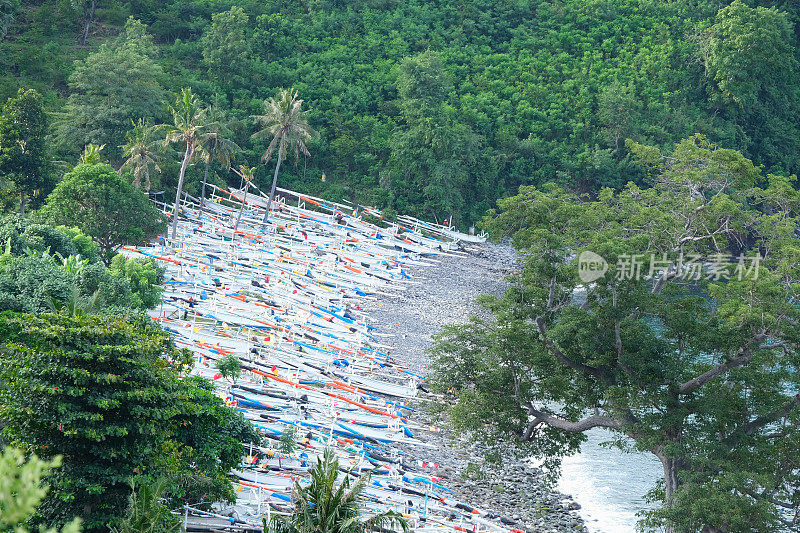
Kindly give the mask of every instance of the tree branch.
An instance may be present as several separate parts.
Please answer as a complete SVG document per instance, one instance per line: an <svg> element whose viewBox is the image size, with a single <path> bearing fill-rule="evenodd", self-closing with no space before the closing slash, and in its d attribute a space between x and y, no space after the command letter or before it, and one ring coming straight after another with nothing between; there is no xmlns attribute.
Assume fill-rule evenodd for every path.
<svg viewBox="0 0 800 533"><path fill-rule="evenodd" d="M547 309L550 310L553 306L555 294L556 282L556 277L554 276L551 280L549 288L548 300L547 305Z"/></svg>
<svg viewBox="0 0 800 533"><path fill-rule="evenodd" d="M720 364L698 376L680 385L678 389L678 395L684 395L689 394L695 391L710 381L726 373L730 370L746 364L751 360L754 354L754 350L746 350L743 354L732 359L724 363Z"/></svg>
<svg viewBox="0 0 800 533"><path fill-rule="evenodd" d="M678 276L680 271L676 269L675 271L666 271L660 276L658 280L654 285L651 291L651 294L660 294L664 287L667 281L673 278Z"/></svg>
<svg viewBox="0 0 800 533"><path fill-rule="evenodd" d="M730 439L740 434L751 435L761 428L786 416L799 406L800 408L800 392L790 400L785 403L780 407L769 413L756 418L744 425L737 431L728 438Z"/></svg>
<svg viewBox="0 0 800 533"><path fill-rule="evenodd" d="M576 422L573 422L557 416L541 411L531 405L526 408L530 415L535 417L529 424L523 436L523 440L530 440L534 430L542 424L570 433L581 433L596 427L603 427L613 429L621 429L621 423L607 416L595 414Z"/></svg>

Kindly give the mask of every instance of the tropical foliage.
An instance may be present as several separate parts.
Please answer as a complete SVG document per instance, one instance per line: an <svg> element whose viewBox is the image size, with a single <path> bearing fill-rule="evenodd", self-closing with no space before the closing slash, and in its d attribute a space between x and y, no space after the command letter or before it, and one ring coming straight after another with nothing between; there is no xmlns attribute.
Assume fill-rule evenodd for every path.
<svg viewBox="0 0 800 533"><path fill-rule="evenodd" d="M141 119L156 121L163 117L163 104L165 93L161 83L163 76L162 68L155 62L156 48L141 22L130 19L114 42L104 44L82 61L78 61L68 79L70 93L58 129L62 149L73 154L80 151L88 144L107 145L113 160L118 160L120 155L119 149L132 122Z"/></svg>
<svg viewBox="0 0 800 533"><path fill-rule="evenodd" d="M87 530L100 531L118 523L125 513L134 481L166 478L168 499L176 503L233 499L233 490L226 475L242 456L241 442L261 443L252 426L214 394L212 385L200 378L178 380L178 373L184 370L185 354L175 348L169 335L146 318L138 315L44 314L38 316L6 312L0 314L0 417L3 421L2 436L9 443L44 457L63 456L63 466L51 476L51 488L36 516L47 524L60 524L78 515Z"/></svg>
<svg viewBox="0 0 800 533"><path fill-rule="evenodd" d="M159 470L163 472L168 482L165 495L174 508L187 504L194 505L201 501L205 507L217 501L234 502L236 494L228 476L231 470L240 463L243 453L242 444L259 446L263 439L251 423L229 406L217 395L211 382L203 378L193 376L183 379L174 401L179 412L169 422L169 439L164 448L169 452Z"/></svg>
<svg viewBox="0 0 800 533"><path fill-rule="evenodd" d="M207 109L209 123L206 126L205 131L200 140L200 158L204 164L204 170L202 183L200 191L201 211L205 205L206 191L210 166L213 161L217 161L225 172L230 170L232 161L240 148L229 137L231 133L229 127L230 119L216 107L212 106Z"/></svg>
<svg viewBox="0 0 800 533"><path fill-rule="evenodd" d="M11 182L12 188L18 195L20 200L19 206L20 214L24 214L26 197L37 195L45 196L47 191L40 190L48 185L49 171L48 173L49 162L45 139L48 128L48 123L40 95L34 90L20 90L15 98L9 98L3 107L0 116L0 177Z"/></svg>
<svg viewBox="0 0 800 533"><path fill-rule="evenodd" d="M579 448L584 430L600 426L617 433L619 446L652 452L664 465L664 482L650 495L663 504L645 516L644 525L676 531L736 531L797 529L800 409L796 317L798 194L794 176L800 169L800 7L778 0L456 0L306 0L0 1L0 208L21 213L0 221L0 406L3 439L51 461L65 457L46 496L38 477L44 467L33 458L27 467L11 451L17 469L30 468L35 487L22 515L45 498L33 520L54 525L82 516L88 529L135 530L173 504L234 498L226 474L257 434L199 379L177 380L187 357L138 311L158 305L163 271L154 262L127 259L115 253L122 244L142 242L166 230L167 221L141 191L155 187L175 194L171 235L174 240L183 194L206 196L207 184L270 188L270 204L278 184L335 200L378 205L388 217L398 211L466 228L502 199L485 224L497 238L510 238L525 260L506 295L483 300L491 316L448 329L438 342L435 380L454 402L451 414L456 425L496 442L511 436L552 465ZM377 527L398 517L362 518L357 498L365 480L338 479L336 459L327 453L308 487L296 487L296 514L271 525L279 531L354 531ZM659 270L655 254L742 258L733 271L760 256L759 277L685 279L686 264ZM598 265L607 260L608 271L588 282L577 277L581 264ZM231 172L233 156L245 164ZM282 165L293 151L295 165Z"/></svg>
<svg viewBox="0 0 800 533"><path fill-rule="evenodd" d="M164 268L156 264L155 260L150 258L141 260L133 259L128 259L121 255L115 255L109 268L109 274L113 277L126 281L130 289L130 295L128 299L128 306L135 309L151 309L157 306L160 300L164 279Z"/></svg>
<svg viewBox="0 0 800 533"><path fill-rule="evenodd" d="M5 240L4 252L0 257L0 310L34 313L64 309L92 301L95 309L144 310L153 308L159 302L163 281L163 269L151 260L131 259L115 256L109 269L102 264L97 246L85 235L73 228L58 228L33 222L11 215L0 220L0 238Z"/></svg>
<svg viewBox="0 0 800 533"><path fill-rule="evenodd" d="M238 356L234 354L226 354L219 359L216 363L216 367L219 371L221 376L224 378L231 378L234 382L242 375L242 369L241 362Z"/></svg>
<svg viewBox="0 0 800 533"><path fill-rule="evenodd" d="M171 143L178 143L182 145L183 155L178 182L174 207L172 215L171 232L171 238L174 239L176 234L180 204L182 200L183 185L186 171L189 164L193 159L200 148L205 133L204 128L207 109L202 107L196 95L188 88L184 88L177 97L174 106L168 106L174 123L161 126L166 130L165 147Z"/></svg>
<svg viewBox="0 0 800 533"><path fill-rule="evenodd" d="M166 486L166 481L162 478L148 484L133 485L126 514L118 526L109 528L111 533L178 533L181 529L181 520L170 512L169 508L162 501Z"/></svg>
<svg viewBox="0 0 800 533"><path fill-rule="evenodd" d="M47 523L59 523L78 515L88 530L98 530L114 522L126 505L130 489L128 482L158 455L164 435L163 423L177 414L172 398L176 380L161 355L174 350L168 339L157 327L120 317L49 315L34 316L0 313L2 384L0 388L0 415L4 421L3 435L13 444L44 455L63 455L63 466L51 478L51 490L39 512Z"/></svg>
<svg viewBox="0 0 800 533"><path fill-rule="evenodd" d="M141 188L145 191L149 191L152 185L150 176L155 172L161 173L159 165L161 143L155 137L155 128L140 118L134 125L133 129L126 133L126 143L122 146L124 162L119 169L121 173L129 171L133 178L132 183L136 188Z"/></svg>
<svg viewBox="0 0 800 533"><path fill-rule="evenodd" d="M82 163L66 174L47 199L46 203L39 212L40 216L54 224L78 227L95 241L99 247L104 261L109 264L117 247L123 244L140 244L164 231L166 224L163 216L140 191L115 171L110 165L103 163Z"/></svg>
<svg viewBox="0 0 800 533"><path fill-rule="evenodd" d="M645 525L676 531L765 531L797 529L800 482L797 447L800 442L800 315L795 303L800 271L795 260L800 198L790 179L764 174L739 152L716 147L699 135L679 143L666 155L651 147L628 144L654 177L654 186L643 189L631 184L619 192L604 188L593 200L556 187L522 187L518 195L502 200L485 225L499 238L510 238L523 257L523 266L504 296L483 300L493 318L451 327L438 339L435 379L439 389L453 395L452 421L460 427L489 440L521 441L527 450L549 461L578 450L586 431L598 427L613 431L617 447L653 453L662 463L665 477L650 496L663 505L646 514Z"/></svg>
<svg viewBox="0 0 800 533"><path fill-rule="evenodd" d="M58 468L61 464L61 458L57 456L49 461L44 461L34 455L26 459L21 450L11 447L6 447L0 454L0 531L13 531L17 533L27 533L25 523L33 514L44 498L49 488L43 480L54 468ZM74 519L62 529L60 533L78 533L80 529L80 520ZM57 528L41 529L41 533L59 533Z"/></svg>
<svg viewBox="0 0 800 533"><path fill-rule="evenodd" d="M264 164L268 163L277 147L277 160L264 219L266 221L274 198L278 174L282 160L286 157L288 150L292 150L297 161L301 153L306 157L311 156L306 144L312 137L314 131L308 123L307 112L302 109L303 100L298 98L298 92L290 89L279 90L277 97L264 100L264 114L253 116L255 123L264 127L251 136L256 139L265 138L271 139L267 148L261 157Z"/></svg>
<svg viewBox="0 0 800 533"><path fill-rule="evenodd" d="M555 179L566 188L587 191L646 179L623 141L628 138L663 149L699 131L720 146L738 150L769 172L791 174L799 171L798 76L798 4L781 0L716 1L582 0L336 1L293 2L268 0L102 2L91 20L87 47L78 46L88 15L64 2L24 1L0 46L0 99L15 96L19 87L38 89L48 110L58 115L59 158L72 162L86 143L106 144L115 167L131 120L164 121L163 93L191 87L201 100L215 105L238 121L228 138L243 148L242 159L252 165L265 150L246 123L280 87L293 87L299 94L319 135L307 147L313 156L296 167L284 164L278 171L281 185L332 199L371 204L429 218L450 219L464 226L480 219L497 198L515 192L520 185L540 185ZM409 105L426 86L407 82L439 62L445 91L435 90L438 100L428 100L422 118ZM162 188L176 190L180 161L163 161ZM198 196L204 167L186 169L185 190ZM266 192L276 169L264 166L256 170L255 184ZM419 175L426 175L427 194L420 192ZM119 39L137 46L115 46ZM239 178L227 175L232 186Z"/></svg>
<svg viewBox="0 0 800 533"><path fill-rule="evenodd" d="M310 484L303 488L296 481L293 495L294 509L289 518L274 514L271 522L264 527L276 533L360 533L366 531L382 531L397 526L407 533L409 531L406 521L399 515L392 511L385 512L362 519L362 504L358 501L369 480L369 475L365 475L352 483L349 475L345 475L342 483L336 483L339 476L339 463L332 451L327 448L323 455L309 471L310 477Z"/></svg>

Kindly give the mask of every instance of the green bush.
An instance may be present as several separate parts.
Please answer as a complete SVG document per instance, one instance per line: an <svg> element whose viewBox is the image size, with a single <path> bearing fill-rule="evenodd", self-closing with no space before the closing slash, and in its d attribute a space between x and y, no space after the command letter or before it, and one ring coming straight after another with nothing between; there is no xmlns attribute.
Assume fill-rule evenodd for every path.
<svg viewBox="0 0 800 533"><path fill-rule="evenodd" d="M158 479L166 479L165 496L172 504L236 499L227 473L242 460L242 442L261 444L261 438L252 425L219 398L208 380L199 377L177 378L181 367L170 362L185 360L185 350L177 350L170 336L145 316L90 315L85 313L32 315L4 312L0 314L0 413L2 438L28 452L35 451L46 458L63 455L63 467L51 477L51 489L39 508L37 519L48 525L62 524L76 516L82 518L88 531L103 531L120 522L128 506L132 483L149 484Z"/></svg>
<svg viewBox="0 0 800 533"><path fill-rule="evenodd" d="M113 278L125 282L130 290L130 300L122 305L137 309L152 309L158 305L163 288L164 276L165 269L157 264L155 260L151 258L142 259L138 258L127 259L121 255L117 255L112 260L109 272Z"/></svg>

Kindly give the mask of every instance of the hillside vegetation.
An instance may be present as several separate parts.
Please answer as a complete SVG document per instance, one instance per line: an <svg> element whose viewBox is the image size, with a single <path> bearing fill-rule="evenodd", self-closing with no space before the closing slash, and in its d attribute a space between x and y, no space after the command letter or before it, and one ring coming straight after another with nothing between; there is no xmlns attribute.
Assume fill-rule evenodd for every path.
<svg viewBox="0 0 800 533"><path fill-rule="evenodd" d="M797 4L789 1L637 0L251 0L229 1L4 0L0 10L0 102L27 87L42 92L53 121L51 132L55 159L73 162L87 143L104 144L113 165L119 166L125 133L139 117L158 124L168 118L166 105L181 88L189 87L217 113L241 148L235 162L256 165L267 141L252 141L253 115L263 113L263 101L290 86L298 91L318 136L309 145L311 156L281 167L279 185L442 221L450 217L463 228L481 217L497 200L522 186L554 181L582 192L647 180L643 170L633 164L624 139L665 148L697 132L722 147L736 149L771 173L797 173L800 155ZM163 160L163 172L155 176L154 190L175 189L180 156ZM197 194L204 165L195 165L187 175L187 191ZM239 184L236 175L212 166L212 181ZM267 189L272 166L257 165L256 184ZM124 29L130 16L144 24L132 25Z"/></svg>

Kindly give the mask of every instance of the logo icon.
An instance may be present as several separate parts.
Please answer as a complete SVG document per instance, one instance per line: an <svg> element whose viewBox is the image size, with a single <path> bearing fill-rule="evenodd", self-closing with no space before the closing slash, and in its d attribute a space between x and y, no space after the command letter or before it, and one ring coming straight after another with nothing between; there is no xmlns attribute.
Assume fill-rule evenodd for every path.
<svg viewBox="0 0 800 533"><path fill-rule="evenodd" d="M607 271L609 267L607 261L599 255L590 251L582 251L578 258L578 277L585 283L590 283L602 277Z"/></svg>

